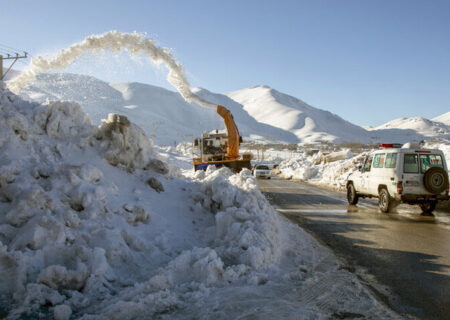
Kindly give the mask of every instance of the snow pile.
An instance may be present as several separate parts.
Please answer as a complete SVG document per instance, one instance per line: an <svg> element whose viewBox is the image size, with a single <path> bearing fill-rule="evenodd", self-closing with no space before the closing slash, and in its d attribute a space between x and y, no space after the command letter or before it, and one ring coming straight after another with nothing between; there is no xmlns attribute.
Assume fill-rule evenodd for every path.
<svg viewBox="0 0 450 320"><path fill-rule="evenodd" d="M351 153L347 150L343 150L325 155L320 152L311 156L307 153L300 153L294 158L281 162L277 169L281 177L288 179L293 179L307 181L341 190L345 189L346 180L349 174L356 170L359 165L361 165L367 153L363 153L353 157Z"/></svg>
<svg viewBox="0 0 450 320"><path fill-rule="evenodd" d="M55 317L63 318L71 314L72 308L79 309L94 302L90 298L112 290L113 284L124 281L117 270L126 268L127 260L133 261L137 252L145 248L145 243L133 235L132 228L141 223L146 224L151 220L148 211L142 207L121 203L121 190L108 175L115 172L108 172L108 166L101 156L103 147L127 151L130 157L118 164L118 174L127 175L124 169L158 160L151 157L148 151L150 143L139 131L112 129L106 137L104 127L95 128L77 103L55 102L42 105L29 104L2 90L0 97L1 112L0 123L1 136L0 147L3 156L0 165L0 205L2 214L0 218L0 270L10 276L2 278L1 293L2 306L7 306L13 319L23 314L36 315L55 306ZM141 174L141 179L159 174L154 170L150 173ZM111 156L106 152L105 159Z"/></svg>
<svg viewBox="0 0 450 320"><path fill-rule="evenodd" d="M236 262L258 269L276 261L280 256L283 239L282 231L279 218L265 198L261 196L256 183L249 170L245 169L238 175L234 175L225 167L209 174L199 170L194 177L200 182L201 188L194 195L194 199L200 203L204 209L216 212L216 243L221 256L227 260Z"/></svg>
<svg viewBox="0 0 450 320"><path fill-rule="evenodd" d="M233 278L252 268L256 270L274 262L278 246L271 242L277 237L273 234L267 235L264 213L271 214L271 220L278 218L257 189L248 172L233 178L227 170L203 176L209 182L203 182L197 177L200 189L190 196L193 207L212 207L223 210L234 217L245 225L237 229L229 227L230 220L217 213L220 250L243 265L226 270L220 256L211 248L194 248L174 255L169 232L151 233L161 219L165 206L145 205L145 201L135 201L141 194L150 193L151 202L155 202L155 193L145 186L148 181L163 180L170 170L151 150L151 143L143 131L123 118L113 115L98 128L92 126L78 104L68 102L33 105L19 100L16 96L1 92L1 149L3 155L0 170L2 216L0 222L1 257L0 268L11 276L2 279L1 293L2 305L9 306L11 318L26 314L30 316L53 309L55 316L61 318L83 309L89 313L95 302L111 297L118 288L135 283L141 277L150 278L149 283L156 291L155 295L164 295L161 291L188 282L196 281L207 286L226 276ZM129 185L133 190L124 190L118 180L127 179L134 171L134 182ZM152 264L165 269L148 270L146 256L156 259ZM209 236L214 239L213 224ZM269 220L272 227L277 223Z"/></svg>

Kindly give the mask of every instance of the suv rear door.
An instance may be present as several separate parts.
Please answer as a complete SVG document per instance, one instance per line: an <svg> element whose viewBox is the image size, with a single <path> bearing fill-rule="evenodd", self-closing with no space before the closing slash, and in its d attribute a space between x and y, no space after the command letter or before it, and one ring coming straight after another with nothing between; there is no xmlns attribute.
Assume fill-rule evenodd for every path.
<svg viewBox="0 0 450 320"><path fill-rule="evenodd" d="M426 192L422 185L420 170L419 153L404 153L402 161L403 165L403 194L420 194Z"/></svg>

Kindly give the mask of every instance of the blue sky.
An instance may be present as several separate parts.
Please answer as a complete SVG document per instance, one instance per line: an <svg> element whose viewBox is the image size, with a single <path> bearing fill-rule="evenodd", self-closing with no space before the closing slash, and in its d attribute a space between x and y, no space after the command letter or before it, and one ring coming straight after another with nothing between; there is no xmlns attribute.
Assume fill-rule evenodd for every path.
<svg viewBox="0 0 450 320"><path fill-rule="evenodd" d="M450 110L450 1L379 0L375 1L282 1L247 0L125 1L42 1L23 0L19 2L0 0L1 8L0 51L3 45L30 51L33 55L51 53L82 40L85 36L112 30L145 32L159 44L173 49L173 54L185 67L191 84L216 92L227 92L257 85L268 85L284 93L290 94L316 107L331 111L356 124L363 125L378 125L398 117L422 116L430 119ZM103 54L97 57L87 57L76 63L67 71L91 74L107 81L137 81L163 86L173 90L165 80L164 70L158 69L143 59L132 59L125 55L114 56Z"/></svg>

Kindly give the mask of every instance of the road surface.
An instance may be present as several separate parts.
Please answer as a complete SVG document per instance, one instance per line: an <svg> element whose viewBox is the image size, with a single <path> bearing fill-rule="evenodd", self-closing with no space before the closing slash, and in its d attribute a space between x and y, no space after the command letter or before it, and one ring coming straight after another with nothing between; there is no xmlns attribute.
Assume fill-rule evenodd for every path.
<svg viewBox="0 0 450 320"><path fill-rule="evenodd" d="M336 255L346 260L349 270L356 273L375 293L393 309L406 316L411 315L424 319L450 319L450 215L443 213L436 213L434 217L422 217L417 206L400 205L396 213L384 214L379 211L376 200L360 200L357 206L348 206L344 193L320 188L309 184L284 180L272 176L272 180L258 180L260 189L277 210L312 234L318 240L332 249Z"/></svg>

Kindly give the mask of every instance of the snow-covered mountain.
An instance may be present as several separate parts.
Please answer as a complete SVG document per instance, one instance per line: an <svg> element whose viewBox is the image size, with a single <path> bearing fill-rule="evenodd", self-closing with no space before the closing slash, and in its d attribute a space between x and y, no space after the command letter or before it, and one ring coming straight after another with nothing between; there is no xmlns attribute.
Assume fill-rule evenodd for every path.
<svg viewBox="0 0 450 320"><path fill-rule="evenodd" d="M232 99L242 105L244 110L246 111L259 122L268 124L285 130L294 133L300 141L311 143L323 140L328 141L353 141L358 138L368 139L368 132L364 129L349 122L327 111L315 108L296 98L277 91L267 86L259 86L232 92L227 94Z"/></svg>
<svg viewBox="0 0 450 320"><path fill-rule="evenodd" d="M434 121L430 120L420 117L413 117L409 118L401 118L393 120L387 123L377 127L372 130L375 131L380 131L394 129L412 130L416 132L416 133L425 137L441 137L450 136L450 127L442 122Z"/></svg>
<svg viewBox="0 0 450 320"><path fill-rule="evenodd" d="M450 126L450 111L446 113L432 119L432 120L436 122L440 122L445 124L449 126Z"/></svg>
<svg viewBox="0 0 450 320"><path fill-rule="evenodd" d="M258 86L224 94L214 93L204 89L193 90L200 96L211 103L224 105L231 110L243 138L268 142L305 143L316 143L320 141L338 142L397 142L418 141L432 137L449 137L448 113L436 118L432 121L422 118L408 118L398 119L376 128L363 128L349 122L330 112L313 107L298 99L266 86ZM207 109L185 102L177 92L142 83L108 83L90 76L64 73L66 74L42 74L27 88L20 93L25 98L42 102L46 100L72 100L80 103L96 125L110 113L124 114L140 126L151 136L155 130L157 143L169 145L185 140L184 135L192 134L195 138L205 131L224 128L224 123L213 109Z"/></svg>
<svg viewBox="0 0 450 320"><path fill-rule="evenodd" d="M83 109L87 112L94 123L100 123L101 119L105 119L109 113L115 113L124 114L141 127L151 136L155 126L156 142L160 144L170 144L184 140L184 135L189 134L200 136L203 132L213 129L224 129L224 122L217 114L215 110L201 107L195 104L189 104L176 92L150 85L139 83L108 83L89 76L64 73L66 74L40 74L35 82L20 93L23 97L40 102L47 100L72 100L80 103ZM241 134L245 137L265 139L269 136L281 141L292 143L298 142L296 136L287 131L258 122L253 118L239 105L224 95L216 95L204 90L200 90L199 94L211 98L212 102L220 103L230 109L233 114Z"/></svg>

